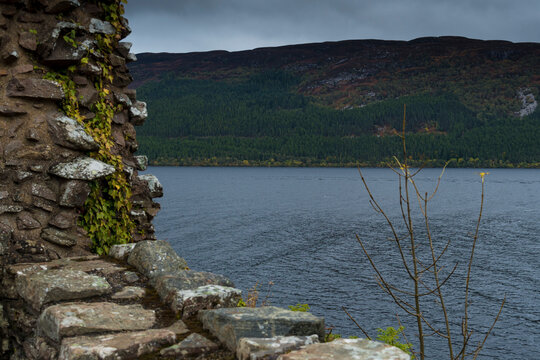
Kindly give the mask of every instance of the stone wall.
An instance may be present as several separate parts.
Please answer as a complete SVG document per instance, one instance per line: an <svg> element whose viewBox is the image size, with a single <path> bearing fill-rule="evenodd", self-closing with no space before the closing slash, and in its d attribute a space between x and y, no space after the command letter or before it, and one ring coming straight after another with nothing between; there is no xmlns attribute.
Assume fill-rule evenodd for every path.
<svg viewBox="0 0 540 360"><path fill-rule="evenodd" d="M62 257L88 254L90 243L85 231L76 223L90 190L90 182L103 177L115 171L114 167L92 159L89 155L100 148L82 125L94 117L93 108L99 98L95 85L104 74L98 62L112 64L111 84L106 84L108 102L117 109L112 120L112 154L121 155L125 171L133 193L131 216L137 228L133 231L134 241L155 238L151 221L159 209L159 204L152 202L152 197L161 195L160 185L151 175L139 176L138 171L145 169L145 157L134 156L137 146L134 126L141 125L146 117L146 105L136 100L136 92L126 88L132 80L125 63L137 59L129 51L131 43L119 41L130 33L126 19L120 20L123 25L120 32L106 20L109 15L98 1L86 0L0 0L0 266L21 262L49 261ZM60 83L44 79L48 73L65 73L75 83L81 119L68 118L62 110L66 95ZM99 39L112 33L114 37L112 54L100 50ZM101 3L116 3L109 0Z"/></svg>
<svg viewBox="0 0 540 360"><path fill-rule="evenodd" d="M124 211L130 218L132 241L154 240L154 230L151 222L160 206L151 199L162 195L161 186L155 177L138 173L146 168L146 157L133 155L137 148L135 126L144 124L147 106L136 99L136 92L127 88L132 79L126 66L127 62L137 60L129 51L132 44L120 41L130 33L127 20L111 16L119 13L120 0L0 0L0 336L0 358L13 356L15 349L20 349L31 319L21 301L21 292L14 289L13 276L7 268L16 264L46 262L91 254L91 239L79 221L87 209L85 203L93 186L100 187L111 174L121 174L131 195ZM103 151L121 160L117 163L97 160ZM89 124L93 121L106 130L94 133ZM100 104L106 104L105 109L99 109ZM105 140L99 137L108 133Z"/></svg>

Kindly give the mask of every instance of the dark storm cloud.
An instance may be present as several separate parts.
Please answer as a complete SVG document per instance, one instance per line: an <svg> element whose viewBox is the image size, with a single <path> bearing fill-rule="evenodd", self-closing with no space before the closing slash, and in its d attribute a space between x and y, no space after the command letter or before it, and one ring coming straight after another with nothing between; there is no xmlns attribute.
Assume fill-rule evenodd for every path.
<svg viewBox="0 0 540 360"><path fill-rule="evenodd" d="M259 47L334 40L375 38L386 39L407 40L423 36L457 35L483 39L499 39L522 42L527 41L540 42L540 0L346 0L130 0L126 7L126 14L134 31L128 40L134 42L133 52L155 52L161 51L176 52L201 51L218 49L239 50Z"/></svg>

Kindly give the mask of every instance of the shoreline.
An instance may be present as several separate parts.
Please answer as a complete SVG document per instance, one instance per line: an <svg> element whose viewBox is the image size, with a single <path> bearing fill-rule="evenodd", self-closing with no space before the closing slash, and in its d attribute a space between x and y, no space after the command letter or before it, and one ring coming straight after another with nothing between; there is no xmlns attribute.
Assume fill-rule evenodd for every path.
<svg viewBox="0 0 540 360"><path fill-rule="evenodd" d="M289 168L380 168L390 168L389 162L383 163L311 163L295 162L291 164L286 162L258 163L254 163L232 162L228 163L210 162L185 162L181 163L173 162L160 162L150 161L148 165L156 167L236 167L240 168L244 167ZM509 163L495 163L483 162L473 165L466 163L462 165L451 162L446 165L447 168L493 169L540 169L540 163L521 163L517 164ZM415 168L444 168L445 162L430 163L410 162L409 166Z"/></svg>

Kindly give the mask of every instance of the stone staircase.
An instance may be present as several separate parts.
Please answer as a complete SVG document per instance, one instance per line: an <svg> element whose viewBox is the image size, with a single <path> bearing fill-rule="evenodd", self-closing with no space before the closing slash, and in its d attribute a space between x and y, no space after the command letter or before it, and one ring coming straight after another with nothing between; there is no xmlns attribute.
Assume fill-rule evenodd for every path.
<svg viewBox="0 0 540 360"><path fill-rule="evenodd" d="M295 312L275 307L239 308L235 306L241 298L241 291L234 288L230 280L220 275L188 270L185 261L177 255L166 241L145 241L135 244L114 246L107 258L91 256L63 259L42 263L9 265L3 278L2 291L9 301L4 301L0 309L0 327L10 324L10 359L77 360L104 359L278 359L362 359L355 343L340 344L335 341L332 349L319 344L319 348L311 348L324 338L324 320L309 313ZM373 357L371 351L369 359L408 359L407 355L394 348L379 343L386 357ZM315 355L298 353L307 349L316 349ZM320 351L330 351L330 355L318 356ZM352 353L343 354L344 349L354 349Z"/></svg>

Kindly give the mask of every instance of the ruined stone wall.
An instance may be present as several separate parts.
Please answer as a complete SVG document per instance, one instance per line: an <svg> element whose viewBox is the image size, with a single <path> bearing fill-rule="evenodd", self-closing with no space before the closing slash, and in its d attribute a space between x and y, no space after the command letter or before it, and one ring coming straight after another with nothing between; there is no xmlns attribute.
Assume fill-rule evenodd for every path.
<svg viewBox="0 0 540 360"><path fill-rule="evenodd" d="M146 117L146 105L136 100L136 92L126 88L132 80L125 63L136 59L129 51L132 44L120 41L131 32L126 20L120 17L117 21L121 26L113 26L107 6L120 1L66 0L0 0L0 271L10 263L48 261L68 256L84 255L90 253L90 242L86 232L78 223L92 184L119 169L107 164L93 159L100 150L98 144L85 128L85 123L95 117L95 107L100 95L98 90L107 92L106 100L115 110L111 126L111 153L122 157L123 169L132 192L130 215L135 225L132 232L134 241L155 238L151 221L160 206L152 201L152 197L161 196L160 184L150 175L139 176L137 172L145 168L145 157L133 155L137 148L134 126L141 125ZM69 96L60 82L48 79L50 74L62 74L74 82L79 119L66 116L65 107ZM108 53L101 48L107 36L112 40ZM102 89L95 89L101 78L106 80ZM103 74L103 64L109 64L111 71Z"/></svg>

